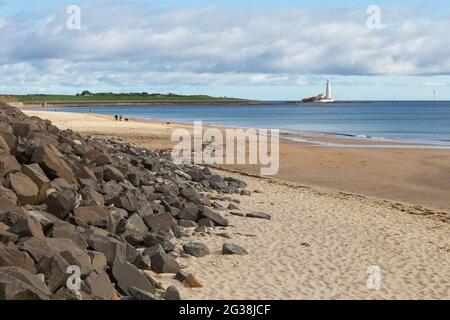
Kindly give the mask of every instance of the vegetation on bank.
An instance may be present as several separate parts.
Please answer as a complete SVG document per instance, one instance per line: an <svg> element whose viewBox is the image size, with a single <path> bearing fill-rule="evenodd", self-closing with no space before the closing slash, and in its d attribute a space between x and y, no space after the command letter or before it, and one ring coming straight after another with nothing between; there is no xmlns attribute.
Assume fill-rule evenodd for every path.
<svg viewBox="0 0 450 320"><path fill-rule="evenodd" d="M84 92L74 95L54 95L38 94L20 95L12 96L14 100L25 103L33 103L72 102L129 102L170 103L176 103L215 102L229 102L238 101L242 102L248 100L224 97L214 97L206 95L181 95L169 93L170 94L150 93L145 92L139 93L92 93L88 91L82 91Z"/></svg>

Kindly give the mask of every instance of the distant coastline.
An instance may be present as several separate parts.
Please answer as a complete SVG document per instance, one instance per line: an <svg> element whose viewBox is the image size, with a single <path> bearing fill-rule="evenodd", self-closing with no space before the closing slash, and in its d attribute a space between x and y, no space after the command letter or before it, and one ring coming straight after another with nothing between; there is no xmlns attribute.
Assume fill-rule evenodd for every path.
<svg viewBox="0 0 450 320"><path fill-rule="evenodd" d="M120 101L50 101L42 102L44 101L34 102L21 102L24 108L59 107L97 107L120 106L164 106L194 106L192 105L210 106L245 105L260 105L299 104L316 104L299 101L270 101L248 100L230 100L193 101Z"/></svg>
<svg viewBox="0 0 450 320"><path fill-rule="evenodd" d="M22 106L26 108L55 107L83 107L122 106L180 106L187 105L185 106L198 105L255 105L264 104L263 102L255 101L229 100L217 100L213 101L170 101L164 102L142 101L89 101L53 102L46 102L46 107L43 102L38 103L34 102L24 102Z"/></svg>
<svg viewBox="0 0 450 320"><path fill-rule="evenodd" d="M64 107L119 106L136 106L159 105L226 105L232 104L239 105L249 105L261 103L259 101L229 97L216 97L205 95L187 95L168 93L170 94L150 93L145 92L139 93L94 93L86 90L75 95L34 94L22 95L0 95L0 101L4 101L19 107L28 107L32 108L43 107Z"/></svg>
<svg viewBox="0 0 450 320"><path fill-rule="evenodd" d="M62 101L16 102L17 103L21 103L22 108L27 108L70 107L97 107L120 106L131 106L129 107L138 106L192 106L194 105L209 106L246 105L306 105L315 104L320 105L322 104L319 102L289 101L272 101L250 100L230 100L193 101L118 101ZM327 104L347 103L351 103L355 101L336 101ZM357 101L360 103L370 103L370 101Z"/></svg>

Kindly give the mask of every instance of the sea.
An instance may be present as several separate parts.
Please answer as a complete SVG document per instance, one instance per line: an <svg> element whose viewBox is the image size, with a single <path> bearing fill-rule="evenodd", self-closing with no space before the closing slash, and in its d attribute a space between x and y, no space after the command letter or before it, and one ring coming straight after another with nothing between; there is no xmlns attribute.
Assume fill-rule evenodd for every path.
<svg viewBox="0 0 450 320"><path fill-rule="evenodd" d="M127 118L160 120L190 124L196 121L203 121L204 125L209 124L233 127L279 129L284 133L288 133L290 138L301 140L303 136L316 136L335 137L353 139L368 139L380 142L380 147L383 141L394 141L430 145L436 147L450 147L450 101L371 101L369 102L338 102L330 104L292 104L269 102L258 105L191 105L107 106L50 108L46 110L83 113L96 113L110 115L122 115Z"/></svg>

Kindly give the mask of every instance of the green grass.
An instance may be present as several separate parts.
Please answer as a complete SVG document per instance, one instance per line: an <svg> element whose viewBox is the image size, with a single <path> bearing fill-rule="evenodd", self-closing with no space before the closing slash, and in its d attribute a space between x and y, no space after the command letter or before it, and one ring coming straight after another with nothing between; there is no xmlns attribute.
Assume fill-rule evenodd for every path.
<svg viewBox="0 0 450 320"><path fill-rule="evenodd" d="M18 101L26 103L59 102L135 102L168 103L172 102L177 103L188 102L186 103L199 102L238 101L247 101L242 99L229 98L225 97L213 97L205 95L177 95L169 94L165 95L159 94L94 94L90 96L72 95L20 95L14 96Z"/></svg>

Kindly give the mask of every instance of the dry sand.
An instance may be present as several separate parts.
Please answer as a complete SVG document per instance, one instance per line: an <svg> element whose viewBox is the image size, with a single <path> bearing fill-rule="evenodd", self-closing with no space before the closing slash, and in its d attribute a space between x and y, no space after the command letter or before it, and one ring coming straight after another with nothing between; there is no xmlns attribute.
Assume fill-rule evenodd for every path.
<svg viewBox="0 0 450 320"><path fill-rule="evenodd" d="M205 287L197 289L184 288L170 276L162 275L156 276L166 285L173 284L179 287L184 298L191 299L423 299L450 299L450 218L448 214L364 196L352 195L315 187L307 187L274 179L264 179L239 175L249 186L249 190L260 190L264 193L253 193L251 197L236 196L241 202L242 212L262 211L272 215L271 221L237 217L227 214L232 226L221 232L227 232L233 239L226 239L217 235L195 235L183 241L203 242L209 246L212 255L201 258L182 258L178 260L197 276ZM104 116L26 111L30 115L36 115L50 119L61 128L70 128L84 133L118 135L142 145L167 147L167 136L176 125L142 122L117 123ZM327 152L339 153L336 157L343 160L320 158L326 148L313 148L300 145L306 158L302 161L314 168L318 160L324 171L317 170L315 178L318 182L328 179L326 175L332 171L336 180L342 179L343 184L353 182L356 189L360 180L375 189L379 188L378 179L372 180L370 172L362 177L353 177L361 165L364 169L377 167L376 163L363 165L359 157L366 149L341 149ZM420 152L416 156L417 164L423 164L423 168L412 167L408 170L417 171L435 168L434 160L445 167L439 168L448 180L448 170L443 160L448 156L443 150L438 157L428 149L422 160ZM367 288L367 269L374 265L379 266L381 273L381 290L371 290ZM246 256L221 256L220 250L224 242L231 242L243 246L250 253ZM379 174L386 175L385 180L392 176L408 181L402 174L402 162L392 168L378 164ZM439 176L436 189L448 194L447 181ZM385 181L385 185L395 188L395 182ZM396 155L408 162L408 157L401 153ZM411 189L415 186L414 179L409 182ZM341 170L346 173L339 177ZM372 154L366 158L376 157Z"/></svg>
<svg viewBox="0 0 450 320"><path fill-rule="evenodd" d="M217 235L195 236L185 241L203 242L209 246L212 254L202 258L181 258L180 262L186 265L204 283L205 289L187 289L165 277L167 283L178 285L184 297L191 299L407 299L450 299L450 256L449 217L442 215L416 215L408 207L394 208L390 203L338 193L322 192L316 189L289 186L283 183L241 176L249 185L249 190L264 190L262 194L255 193L250 197L240 197L242 212L262 211L272 214L272 221L226 215L233 225L224 231L230 234L233 239L225 239ZM249 256L220 256L221 248L224 242L231 242L243 246L249 252ZM381 290L371 290L367 288L368 268L375 265L380 267L381 273Z"/></svg>

